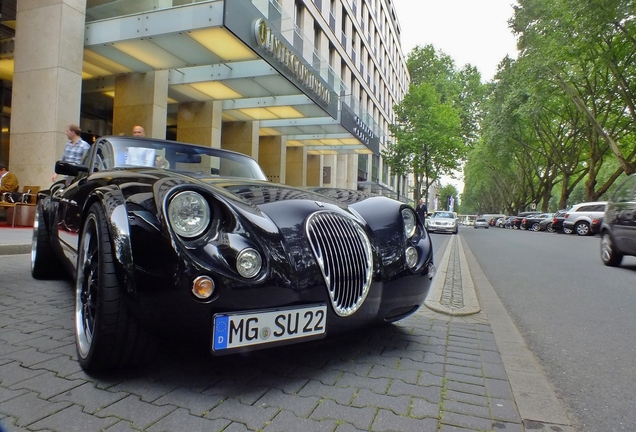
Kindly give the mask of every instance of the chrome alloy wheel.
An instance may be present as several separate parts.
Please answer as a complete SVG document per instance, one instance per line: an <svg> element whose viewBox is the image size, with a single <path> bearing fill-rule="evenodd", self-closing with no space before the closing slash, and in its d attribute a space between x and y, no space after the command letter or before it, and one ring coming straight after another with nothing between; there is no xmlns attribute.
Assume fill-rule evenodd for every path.
<svg viewBox="0 0 636 432"><path fill-rule="evenodd" d="M82 237L78 259L77 275L76 280L75 313L76 337L79 354L83 357L87 356L92 345L95 328L95 320L97 312L97 306L99 286L99 258L97 226L97 222L94 214L89 214L89 218L85 226L86 230Z"/></svg>
<svg viewBox="0 0 636 432"><path fill-rule="evenodd" d="M609 232L603 232L601 235L601 259L603 263L607 266L612 266L612 267L620 265L623 259L623 254L619 251L615 245Z"/></svg>
<svg viewBox="0 0 636 432"><path fill-rule="evenodd" d="M575 225L575 229L576 233L580 236L586 236L590 234L591 232L590 227L587 223L583 222L580 222Z"/></svg>

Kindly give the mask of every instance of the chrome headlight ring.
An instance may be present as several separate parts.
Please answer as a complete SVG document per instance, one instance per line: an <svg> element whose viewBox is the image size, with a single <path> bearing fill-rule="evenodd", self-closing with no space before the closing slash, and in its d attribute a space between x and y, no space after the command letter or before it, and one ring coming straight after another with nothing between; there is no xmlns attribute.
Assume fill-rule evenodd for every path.
<svg viewBox="0 0 636 432"><path fill-rule="evenodd" d="M244 278L249 279L253 278L259 274L262 268L263 260L259 252L252 248L245 248L239 252L237 257L236 268L239 274Z"/></svg>
<svg viewBox="0 0 636 432"><path fill-rule="evenodd" d="M411 238L415 235L417 227L417 218L415 213L412 209L408 208L401 209L402 220L403 218L404 233L407 239Z"/></svg>
<svg viewBox="0 0 636 432"><path fill-rule="evenodd" d="M168 212L167 217L171 227L177 235L188 239L197 237L207 230L210 224L211 218L211 211L210 206L206 199L198 192L190 191L183 191L174 195L170 200L167 208Z"/></svg>

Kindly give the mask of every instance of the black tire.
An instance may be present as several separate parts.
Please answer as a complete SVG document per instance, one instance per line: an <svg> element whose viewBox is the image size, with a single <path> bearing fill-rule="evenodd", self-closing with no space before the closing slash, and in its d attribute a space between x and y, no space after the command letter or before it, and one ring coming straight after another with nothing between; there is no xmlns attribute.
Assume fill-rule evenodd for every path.
<svg viewBox="0 0 636 432"><path fill-rule="evenodd" d="M566 234L572 234L573 232L573 230L569 228L565 228L564 226L563 231L563 233Z"/></svg>
<svg viewBox="0 0 636 432"><path fill-rule="evenodd" d="M604 264L613 267L618 266L622 263L623 255L616 248L610 234L607 232L601 233L601 258Z"/></svg>
<svg viewBox="0 0 636 432"><path fill-rule="evenodd" d="M591 230L590 225L586 222L582 221L575 224L574 231L580 236L587 236L591 234Z"/></svg>
<svg viewBox="0 0 636 432"><path fill-rule="evenodd" d="M548 223L546 226L546 231L552 233L556 232L555 231L552 225L554 224L552 223Z"/></svg>
<svg viewBox="0 0 636 432"><path fill-rule="evenodd" d="M128 367L141 365L151 360L155 352L156 341L142 328L137 323L127 310L115 270L112 247L104 212L98 202L91 206L83 224L79 245L77 274L75 287L75 332L77 352L80 365L85 371L95 371L121 367Z"/></svg>
<svg viewBox="0 0 636 432"><path fill-rule="evenodd" d="M31 247L31 273L33 278L42 280L58 278L62 276L61 265L59 261L53 253L48 232L44 219L42 204L38 203L36 206Z"/></svg>
<svg viewBox="0 0 636 432"><path fill-rule="evenodd" d="M536 222L532 224L531 229L531 230L536 232L540 230L540 226L538 222Z"/></svg>

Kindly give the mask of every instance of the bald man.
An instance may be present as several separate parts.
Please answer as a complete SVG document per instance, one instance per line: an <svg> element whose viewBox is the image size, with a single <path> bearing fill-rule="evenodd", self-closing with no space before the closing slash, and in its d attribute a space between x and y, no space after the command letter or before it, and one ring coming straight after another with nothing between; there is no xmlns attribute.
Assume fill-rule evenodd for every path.
<svg viewBox="0 0 636 432"><path fill-rule="evenodd" d="M135 137L145 137L145 132L144 128L138 125L137 125L133 127L132 134Z"/></svg>

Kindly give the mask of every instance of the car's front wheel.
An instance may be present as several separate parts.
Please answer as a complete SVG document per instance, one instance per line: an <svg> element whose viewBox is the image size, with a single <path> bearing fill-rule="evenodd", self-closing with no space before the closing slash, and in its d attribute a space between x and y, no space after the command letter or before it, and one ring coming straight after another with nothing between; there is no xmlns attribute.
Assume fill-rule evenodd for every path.
<svg viewBox="0 0 636 432"><path fill-rule="evenodd" d="M604 232L601 237L601 258L603 262L606 266L619 266L623 258L623 254L616 250L611 237L608 232Z"/></svg>
<svg viewBox="0 0 636 432"><path fill-rule="evenodd" d="M579 222L575 225L574 229L576 233L580 236L588 236L591 232L589 224L585 222Z"/></svg>
<svg viewBox="0 0 636 432"><path fill-rule="evenodd" d="M87 371L94 371L118 367L124 367L140 365L150 360L155 350L154 339L143 330L128 312L124 303L123 295L115 272L113 251L104 212L99 203L94 203L90 209L84 222L80 240L78 257L75 296L75 331L77 351L80 365Z"/></svg>
<svg viewBox="0 0 636 432"><path fill-rule="evenodd" d="M555 232L555 231L552 225L553 225L552 223L548 223L546 226L546 231L550 232L551 233Z"/></svg>
<svg viewBox="0 0 636 432"><path fill-rule="evenodd" d="M565 228L564 226L563 231L563 233L568 234L572 234L573 232L574 231L570 228Z"/></svg>
<svg viewBox="0 0 636 432"><path fill-rule="evenodd" d="M32 276L36 279L49 279L61 276L60 262L55 257L52 250L48 233L46 227L41 203L36 206L32 238L31 251L31 270Z"/></svg>
<svg viewBox="0 0 636 432"><path fill-rule="evenodd" d="M537 224L536 222L532 224L531 229L532 231L536 231L535 232L540 230L540 226L538 222Z"/></svg>

